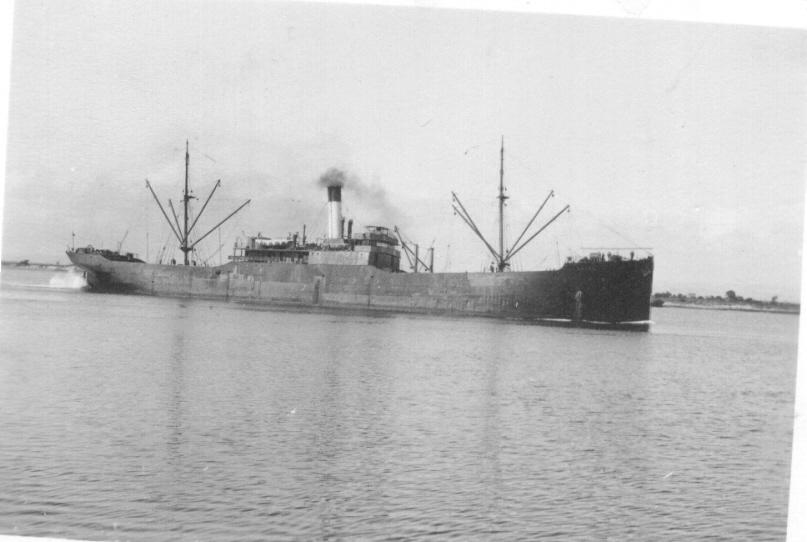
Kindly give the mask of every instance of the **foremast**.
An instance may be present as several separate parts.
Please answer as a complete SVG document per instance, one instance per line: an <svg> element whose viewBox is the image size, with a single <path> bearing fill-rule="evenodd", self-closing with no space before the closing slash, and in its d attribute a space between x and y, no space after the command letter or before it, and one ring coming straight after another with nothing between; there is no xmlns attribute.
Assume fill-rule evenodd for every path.
<svg viewBox="0 0 807 542"><path fill-rule="evenodd" d="M510 265L511 259L536 237L565 212L571 207L567 205L557 213L527 239L521 243L522 239L536 219L550 198L555 195L552 189L536 212L509 249L505 250L504 237L504 212L505 200L510 198L506 194L503 181L504 147L502 136L500 152L500 178L498 199L499 203L499 250L496 251L481 232L461 202L458 196L452 190L453 210L462 219L484 244L495 260L495 271L504 272Z"/></svg>

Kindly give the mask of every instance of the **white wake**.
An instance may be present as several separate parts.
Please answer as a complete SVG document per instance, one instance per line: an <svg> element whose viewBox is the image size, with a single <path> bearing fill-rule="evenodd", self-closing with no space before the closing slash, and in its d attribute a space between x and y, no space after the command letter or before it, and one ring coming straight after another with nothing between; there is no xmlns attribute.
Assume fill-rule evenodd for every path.
<svg viewBox="0 0 807 542"><path fill-rule="evenodd" d="M55 274L50 278L48 286L52 288L67 289L78 289L88 286L82 271L67 271L65 272L60 272Z"/></svg>

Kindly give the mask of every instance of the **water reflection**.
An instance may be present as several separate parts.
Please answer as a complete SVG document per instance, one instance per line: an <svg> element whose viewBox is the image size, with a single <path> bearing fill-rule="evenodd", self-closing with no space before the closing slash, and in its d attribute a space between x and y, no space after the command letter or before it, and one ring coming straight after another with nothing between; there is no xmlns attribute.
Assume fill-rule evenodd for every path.
<svg viewBox="0 0 807 542"><path fill-rule="evenodd" d="M186 324L188 320L188 305L184 302L177 302L171 333L171 345L167 362L170 368L170 373L168 390L170 395L167 411L169 415L167 428L169 432L166 443L168 484L166 488L175 488L182 487L182 475L187 458L183 455L183 449L187 444L184 437L184 411L186 403L185 394L185 358L188 353L186 346ZM173 494L170 500L174 507L178 505L177 495Z"/></svg>
<svg viewBox="0 0 807 542"><path fill-rule="evenodd" d="M38 303L25 296L5 296L0 314L0 346L3 352L0 386L0 532L96 539L384 539L392 534L411 539L429 534L464 539L647 539L692 538L692 533L743 539L781 538L784 529L795 360L792 320L745 315L719 323L672 311L655 317L661 329L646 335L543 328L483 320L350 316L246 310L234 305L125 296L82 296L56 292L71 302ZM748 329L770 327L762 339Z"/></svg>

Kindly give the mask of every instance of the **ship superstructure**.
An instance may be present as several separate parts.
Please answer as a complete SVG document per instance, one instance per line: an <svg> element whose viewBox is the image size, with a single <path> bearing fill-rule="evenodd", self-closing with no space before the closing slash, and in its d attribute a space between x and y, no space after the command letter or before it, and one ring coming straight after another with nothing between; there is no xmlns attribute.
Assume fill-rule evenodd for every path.
<svg viewBox="0 0 807 542"><path fill-rule="evenodd" d="M304 227L302 235L298 233L290 234L284 238L271 238L260 235L248 237L244 246L234 246L234 255L231 259L236 262L287 263L333 265L367 265L391 272L399 272L401 256L398 239L391 235L389 228L381 226L366 226L365 231L358 234L353 233L353 219L346 221L341 212L341 185L327 186L328 202L328 233L326 238L314 243L308 242Z"/></svg>

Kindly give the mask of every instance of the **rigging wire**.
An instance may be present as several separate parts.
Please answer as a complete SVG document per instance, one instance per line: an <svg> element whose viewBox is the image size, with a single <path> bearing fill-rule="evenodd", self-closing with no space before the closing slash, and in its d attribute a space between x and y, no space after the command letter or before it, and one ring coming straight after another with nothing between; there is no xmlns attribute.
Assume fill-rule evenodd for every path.
<svg viewBox="0 0 807 542"><path fill-rule="evenodd" d="M328 202L323 203L317 212L315 219L310 222L310 226L307 230L306 238L310 238L313 236L320 236L324 238L328 233L321 231L322 225L326 220L322 216L327 214L327 210Z"/></svg>
<svg viewBox="0 0 807 542"><path fill-rule="evenodd" d="M641 245L631 238L614 227L594 212L586 208L582 208L578 207L578 212L586 215L597 223L597 225L609 231L627 243L629 247L634 247L638 250L640 249L649 252L649 249L641 249Z"/></svg>
<svg viewBox="0 0 807 542"><path fill-rule="evenodd" d="M495 138L486 140L473 144L465 149L463 152L463 156L467 156L471 151L484 146L495 143L498 144L500 139L497 137Z"/></svg>
<svg viewBox="0 0 807 542"><path fill-rule="evenodd" d="M638 247L641 245L622 232L618 230L598 215L576 202L574 206L576 212L588 215L596 221L598 225L612 233L633 247ZM531 173L539 177L542 175L530 166L516 153L510 151L509 154L518 164ZM579 230L575 232L579 234ZM574 217L573 212L571 217Z"/></svg>

